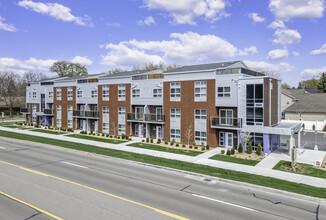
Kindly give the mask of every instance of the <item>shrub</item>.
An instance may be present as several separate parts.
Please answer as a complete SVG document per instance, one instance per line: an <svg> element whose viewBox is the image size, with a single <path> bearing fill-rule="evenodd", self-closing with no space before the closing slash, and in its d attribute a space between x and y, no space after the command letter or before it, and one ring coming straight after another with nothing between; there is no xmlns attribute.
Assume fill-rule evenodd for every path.
<svg viewBox="0 0 326 220"><path fill-rule="evenodd" d="M250 141L247 147L247 153L250 154L252 153L252 144Z"/></svg>
<svg viewBox="0 0 326 220"><path fill-rule="evenodd" d="M231 154L231 152L228 148L227 153L227 155L230 156Z"/></svg>
<svg viewBox="0 0 326 220"><path fill-rule="evenodd" d="M166 138L165 136L163 139L164 142L167 142L168 140L167 136Z"/></svg>
<svg viewBox="0 0 326 220"><path fill-rule="evenodd" d="M194 149L198 149L198 146L195 146Z"/></svg>
<svg viewBox="0 0 326 220"><path fill-rule="evenodd" d="M231 150L231 155L234 155L235 153L235 149L233 147Z"/></svg>
<svg viewBox="0 0 326 220"><path fill-rule="evenodd" d="M150 139L150 143L153 143L153 139Z"/></svg>
<svg viewBox="0 0 326 220"><path fill-rule="evenodd" d="M201 146L204 146L204 142L201 142Z"/></svg>
<svg viewBox="0 0 326 220"><path fill-rule="evenodd" d="M186 142L183 138L182 140L182 144L186 144Z"/></svg>
<svg viewBox="0 0 326 220"><path fill-rule="evenodd" d="M121 139L125 139L125 134L122 134L121 137Z"/></svg>
<svg viewBox="0 0 326 220"><path fill-rule="evenodd" d="M117 135L114 135L114 138L117 138Z"/></svg>
<svg viewBox="0 0 326 220"><path fill-rule="evenodd" d="M221 154L225 154L225 150L221 150Z"/></svg>
<svg viewBox="0 0 326 220"><path fill-rule="evenodd" d="M104 135L106 134L102 133L102 137L106 136Z"/></svg>
<svg viewBox="0 0 326 220"><path fill-rule="evenodd" d="M92 135L92 132L89 132L89 135Z"/></svg>
<svg viewBox="0 0 326 220"><path fill-rule="evenodd" d="M201 150L204 151L205 151L205 147L202 147Z"/></svg>
<svg viewBox="0 0 326 220"><path fill-rule="evenodd" d="M161 143L161 139L158 139L157 142L157 144L160 144Z"/></svg>
<svg viewBox="0 0 326 220"><path fill-rule="evenodd" d="M175 143L175 139L172 139L172 142Z"/></svg>
<svg viewBox="0 0 326 220"><path fill-rule="evenodd" d="M148 143L149 142L149 138L146 138L146 142Z"/></svg>
<svg viewBox="0 0 326 220"><path fill-rule="evenodd" d="M120 139L120 136L118 136L117 139Z"/></svg>
<svg viewBox="0 0 326 220"><path fill-rule="evenodd" d="M173 146L174 144L173 140L171 143L170 141L170 145Z"/></svg>
<svg viewBox="0 0 326 220"><path fill-rule="evenodd" d="M100 136L99 132L98 134L97 132L97 136Z"/></svg>
<svg viewBox="0 0 326 220"><path fill-rule="evenodd" d="M243 147L241 142L238 147L238 151L239 153L243 153Z"/></svg>
<svg viewBox="0 0 326 220"><path fill-rule="evenodd" d="M186 145L184 144L182 144L182 148L186 148Z"/></svg>
<svg viewBox="0 0 326 220"><path fill-rule="evenodd" d="M142 138L142 142L145 142L144 138L143 140Z"/></svg>
<svg viewBox="0 0 326 220"><path fill-rule="evenodd" d="M256 151L257 155L261 155L262 153L262 146L259 144L258 143L257 150Z"/></svg>
<svg viewBox="0 0 326 220"><path fill-rule="evenodd" d="M210 148L210 146L208 145L206 145L206 150L209 150Z"/></svg>
<svg viewBox="0 0 326 220"><path fill-rule="evenodd" d="M130 141L133 139L131 138L127 139Z"/></svg>
<svg viewBox="0 0 326 220"><path fill-rule="evenodd" d="M92 133L93 136L95 136L95 133Z"/></svg>
<svg viewBox="0 0 326 220"><path fill-rule="evenodd" d="M313 124L312 129L315 130L316 128L315 129L315 124Z"/></svg>
<svg viewBox="0 0 326 220"><path fill-rule="evenodd" d="M106 134L106 137L109 137L109 134Z"/></svg>
<svg viewBox="0 0 326 220"><path fill-rule="evenodd" d="M165 144L168 145L168 141L165 141Z"/></svg>
<svg viewBox="0 0 326 220"><path fill-rule="evenodd" d="M128 140L129 140L129 136L125 136L125 139Z"/></svg>
<svg viewBox="0 0 326 220"><path fill-rule="evenodd" d="M113 138L113 135L110 135L110 138Z"/></svg>
<svg viewBox="0 0 326 220"><path fill-rule="evenodd" d="M305 128L305 123L303 123L302 125L303 131Z"/></svg>
<svg viewBox="0 0 326 220"><path fill-rule="evenodd" d="M195 147L196 145L196 143L194 141L192 145Z"/></svg>
<svg viewBox="0 0 326 220"><path fill-rule="evenodd" d="M179 147L179 144L178 143L174 146Z"/></svg>
<svg viewBox="0 0 326 220"><path fill-rule="evenodd" d="M194 147L191 145L189 145L189 148L192 149Z"/></svg>

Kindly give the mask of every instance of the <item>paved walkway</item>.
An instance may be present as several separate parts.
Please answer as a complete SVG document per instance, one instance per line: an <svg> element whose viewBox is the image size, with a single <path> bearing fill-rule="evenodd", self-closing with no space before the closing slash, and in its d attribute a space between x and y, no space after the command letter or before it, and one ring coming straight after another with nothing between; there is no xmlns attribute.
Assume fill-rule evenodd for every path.
<svg viewBox="0 0 326 220"><path fill-rule="evenodd" d="M215 167L248 173L269 177L285 180L292 182L300 183L313 186L318 187L326 188L326 179L319 178L308 176L284 172L263 167L258 167L250 166L239 164L213 160L205 158L201 158L184 155L170 153L139 148L127 146L130 143L124 144L112 144L88 140L83 140L76 138L66 136L41 133L25 130L16 129L14 128L0 127L0 130L9 131L17 133L37 136L67 141L92 145L105 148L113 149L130 152L147 155L169 159L177 160L187 162ZM209 156L208 152L204 157ZM214 150L215 153L219 150Z"/></svg>
<svg viewBox="0 0 326 220"><path fill-rule="evenodd" d="M195 157L194 161L196 161L200 159L204 159L204 158L208 159L213 156L217 154L220 154L222 149L224 148L217 147L219 148L215 148L199 155Z"/></svg>

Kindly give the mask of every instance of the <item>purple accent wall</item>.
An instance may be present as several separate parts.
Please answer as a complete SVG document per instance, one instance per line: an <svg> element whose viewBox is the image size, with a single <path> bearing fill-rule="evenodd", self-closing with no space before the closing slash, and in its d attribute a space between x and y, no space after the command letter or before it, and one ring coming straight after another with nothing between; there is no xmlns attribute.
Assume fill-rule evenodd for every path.
<svg viewBox="0 0 326 220"><path fill-rule="evenodd" d="M50 117L49 116L45 116L45 125L48 126L50 125Z"/></svg>
<svg viewBox="0 0 326 220"><path fill-rule="evenodd" d="M271 135L271 142L272 148L271 146L272 150L270 151L273 151L277 149L280 145L280 135Z"/></svg>
<svg viewBox="0 0 326 220"><path fill-rule="evenodd" d="M263 153L268 153L268 155L271 151L270 150L270 135L268 134L263 134Z"/></svg>

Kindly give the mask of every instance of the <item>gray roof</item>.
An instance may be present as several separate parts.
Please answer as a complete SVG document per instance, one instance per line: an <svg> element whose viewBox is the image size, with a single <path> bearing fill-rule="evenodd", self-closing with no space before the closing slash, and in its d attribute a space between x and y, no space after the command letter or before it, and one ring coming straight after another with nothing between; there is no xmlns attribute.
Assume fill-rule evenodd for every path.
<svg viewBox="0 0 326 220"><path fill-rule="evenodd" d="M134 70L130 71L125 71L112 74L107 73L103 75L100 77L98 78L114 77L118 77L129 76L141 74L147 72L149 72L149 70Z"/></svg>
<svg viewBox="0 0 326 220"><path fill-rule="evenodd" d="M234 61L232 62L228 62L212 63L206 64L194 65L184 66L174 69L163 72L165 73L180 72L193 71L210 70L220 68L224 68L232 65L241 61Z"/></svg>

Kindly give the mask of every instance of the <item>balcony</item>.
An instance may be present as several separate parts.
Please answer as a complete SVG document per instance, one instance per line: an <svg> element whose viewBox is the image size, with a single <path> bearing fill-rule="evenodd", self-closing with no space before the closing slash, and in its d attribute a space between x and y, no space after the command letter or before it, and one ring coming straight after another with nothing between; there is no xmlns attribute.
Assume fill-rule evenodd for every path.
<svg viewBox="0 0 326 220"><path fill-rule="evenodd" d="M238 118L224 117L211 117L211 128L215 128L232 129L241 129L242 127L242 118Z"/></svg>
<svg viewBox="0 0 326 220"><path fill-rule="evenodd" d="M44 109L43 114L46 115L54 115L54 113L53 109Z"/></svg>
<svg viewBox="0 0 326 220"><path fill-rule="evenodd" d="M73 117L82 118L94 118L98 119L99 117L99 112L97 111L73 111Z"/></svg>
<svg viewBox="0 0 326 220"><path fill-rule="evenodd" d="M29 109L27 108L20 108L20 113L23 114L30 114Z"/></svg>
<svg viewBox="0 0 326 220"><path fill-rule="evenodd" d="M127 121L139 122L152 123L164 123L165 121L165 115L159 114L143 114L131 113L127 113Z"/></svg>

